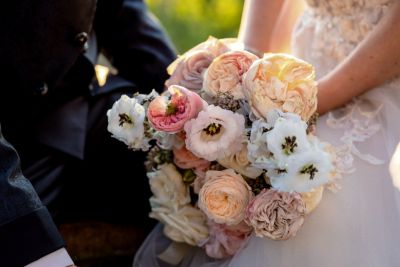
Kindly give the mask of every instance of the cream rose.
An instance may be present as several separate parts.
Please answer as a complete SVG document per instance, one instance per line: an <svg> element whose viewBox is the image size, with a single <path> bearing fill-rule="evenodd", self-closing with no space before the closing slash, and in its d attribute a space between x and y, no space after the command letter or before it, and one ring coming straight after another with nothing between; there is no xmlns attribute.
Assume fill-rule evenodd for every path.
<svg viewBox="0 0 400 267"><path fill-rule="evenodd" d="M274 190L263 190L260 194L255 197L248 206L246 210L246 222L253 227L257 236L262 237L267 237L276 240L284 240L294 236L301 227L304 221L304 217L306 210L305 204L302 199L300 194L298 193L279 192Z"/></svg>
<svg viewBox="0 0 400 267"><path fill-rule="evenodd" d="M244 97L242 85L243 74L248 70L251 65L258 57L246 51L232 51L223 54L215 58L205 73L204 76L203 88L206 93L211 96L216 96L223 93L228 93L234 97L234 99L243 99Z"/></svg>
<svg viewBox="0 0 400 267"><path fill-rule="evenodd" d="M227 169L222 171L208 171L206 174L206 181L200 190L198 204L200 209L204 211L208 217L218 223L224 223L228 225L234 225L240 223L244 218L244 211L252 196L252 192L250 187L245 181L242 176L236 173L231 169Z"/></svg>
<svg viewBox="0 0 400 267"><path fill-rule="evenodd" d="M171 239L177 242L184 242L191 245L196 246L203 244L208 237L209 231L208 232L207 220L206 216L200 210L189 205L186 205L181 208L175 211L170 209L166 207L161 207L153 208L151 214L150 212L150 217L156 219L160 221L164 224L164 234Z"/></svg>
<svg viewBox="0 0 400 267"><path fill-rule="evenodd" d="M220 164L226 168L230 168L247 177L251 178L255 178L261 175L263 171L264 170L252 166L248 159L247 155L248 153L247 144L243 143L240 151L236 153L222 159L219 159L218 162Z"/></svg>
<svg viewBox="0 0 400 267"><path fill-rule="evenodd" d="M315 74L313 66L299 59L289 55L283 54L266 54L263 58L258 60L253 63L249 70L244 76L243 86L245 95L249 102L253 113L259 118L266 118L267 113L273 109L279 109L285 112L297 113L302 119L306 121L311 117L316 110L317 106L317 88L315 78Z"/></svg>
<svg viewBox="0 0 400 267"><path fill-rule="evenodd" d="M188 204L190 201L189 188L183 183L181 174L178 172L173 164L162 164L157 171L147 173L149 180L151 190L153 195L150 199L150 203L153 209L159 206L165 206L170 208L174 210L178 210L182 206Z"/></svg>

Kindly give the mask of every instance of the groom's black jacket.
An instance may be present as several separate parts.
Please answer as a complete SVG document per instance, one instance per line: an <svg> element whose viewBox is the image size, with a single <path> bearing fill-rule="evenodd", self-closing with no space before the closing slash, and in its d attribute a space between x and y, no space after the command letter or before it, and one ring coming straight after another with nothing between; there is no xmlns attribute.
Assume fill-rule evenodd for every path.
<svg viewBox="0 0 400 267"><path fill-rule="evenodd" d="M152 88L161 89L166 78L165 68L174 59L175 54L164 34L148 13L142 0L97 0L64 0L19 0L3 3L0 13L0 112L0 266L11 267L25 265L63 246L63 242L47 210L43 205L31 184L21 173L19 156L13 146L21 153L28 148L24 146L33 142L40 143L81 160L84 156L86 128L81 125L86 125L88 107L85 101L76 102L80 97L95 96L109 93L122 85L140 88L142 92L149 92ZM107 55L120 74L115 84L92 88L94 73L93 65L84 53L87 43L87 37L96 36L97 44L95 53L102 51ZM60 117L66 114L70 119L65 120ZM8 141L4 140L1 130Z"/></svg>

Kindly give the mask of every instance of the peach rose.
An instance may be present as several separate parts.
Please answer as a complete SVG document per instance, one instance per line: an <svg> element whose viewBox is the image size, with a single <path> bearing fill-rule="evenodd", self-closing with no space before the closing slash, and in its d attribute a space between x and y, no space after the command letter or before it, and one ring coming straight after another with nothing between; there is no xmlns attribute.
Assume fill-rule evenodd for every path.
<svg viewBox="0 0 400 267"><path fill-rule="evenodd" d="M191 152L184 146L183 145L180 149L174 148L173 150L174 158L174 162L179 168L184 169L196 169L203 170L207 169L210 165L210 162L204 159L199 158L196 156Z"/></svg>
<svg viewBox="0 0 400 267"><path fill-rule="evenodd" d="M246 143L243 143L240 151L236 153L222 159L219 159L218 162L220 164L226 168L230 168L247 177L251 178L255 178L261 175L263 171L264 170L252 166L247 157L248 152Z"/></svg>
<svg viewBox="0 0 400 267"><path fill-rule="evenodd" d="M315 74L313 66L301 60L289 55L283 54L266 54L263 59L256 60L244 76L244 93L249 102L252 112L259 118L266 118L267 113L273 109L278 109L287 112L295 113L301 116L302 119L306 121L315 113L317 106L317 88L315 78Z"/></svg>
<svg viewBox="0 0 400 267"><path fill-rule="evenodd" d="M209 219L208 223L210 235L205 247L206 254L210 257L220 259L229 257L234 255L239 249L245 245L253 229L244 222L242 222L236 225L228 226L224 224L218 224L210 220Z"/></svg>
<svg viewBox="0 0 400 267"><path fill-rule="evenodd" d="M174 85L169 87L167 91L150 102L147 112L147 116L153 128L159 131L162 131L170 133L176 133L182 130L186 122L191 119L196 117L199 112L206 106L206 104L197 93L192 92L181 86Z"/></svg>
<svg viewBox="0 0 400 267"><path fill-rule="evenodd" d="M200 209L204 211L208 217L218 223L223 223L229 225L234 225L240 223L244 218L244 211L252 196L252 191L241 175L237 174L231 169L227 169L222 171L208 171L206 174L206 181L200 190L198 204Z"/></svg>
<svg viewBox="0 0 400 267"><path fill-rule="evenodd" d="M215 58L205 73L204 76L203 88L206 93L211 96L216 96L222 93L229 93L236 99L243 99L244 97L242 86L242 82L243 74L249 69L251 65L258 57L253 54L246 51L232 51L223 54Z"/></svg>
<svg viewBox="0 0 400 267"><path fill-rule="evenodd" d="M294 236L303 224L306 210L305 204L302 199L300 194L298 193L279 192L275 190L264 190L254 198L248 206L246 210L246 222L253 227L257 236L262 237L267 237L276 240L284 240Z"/></svg>

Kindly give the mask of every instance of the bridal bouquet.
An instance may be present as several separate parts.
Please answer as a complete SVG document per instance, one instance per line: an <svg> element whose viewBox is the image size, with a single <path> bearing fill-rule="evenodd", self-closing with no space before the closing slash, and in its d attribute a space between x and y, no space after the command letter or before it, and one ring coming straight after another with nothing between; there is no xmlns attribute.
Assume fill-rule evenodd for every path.
<svg viewBox="0 0 400 267"><path fill-rule="evenodd" d="M219 39L211 38L185 53L169 66L168 71L171 76L166 82L167 90L160 95L154 91L148 95L137 94L130 97L123 95L107 113L109 124L108 129L114 137L126 143L131 149L149 151L146 164L150 186L153 194L150 200L152 210L149 216L163 222L165 235L174 241L202 247L210 257L217 258L229 257L242 247L252 232L261 237L283 240L293 237L302 226L306 217L320 202L325 187L331 184L338 173L335 167L335 155L330 145L319 140L315 134L317 92L314 70L310 64L287 54L265 54L262 59L248 52L234 39Z"/></svg>

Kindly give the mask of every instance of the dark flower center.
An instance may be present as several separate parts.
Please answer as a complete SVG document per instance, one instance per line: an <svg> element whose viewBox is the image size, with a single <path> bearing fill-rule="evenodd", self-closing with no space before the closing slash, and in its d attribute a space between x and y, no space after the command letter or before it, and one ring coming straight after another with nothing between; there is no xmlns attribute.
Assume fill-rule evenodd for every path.
<svg viewBox="0 0 400 267"><path fill-rule="evenodd" d="M214 123L209 124L205 129L204 127L203 131L208 135L209 135L213 136L219 134L221 130L222 125L220 124Z"/></svg>
<svg viewBox="0 0 400 267"><path fill-rule="evenodd" d="M286 138L285 136L285 141L281 146L282 149L286 155L290 155L290 154L294 153L294 149L298 146L296 142L296 136L287 136Z"/></svg>
<svg viewBox="0 0 400 267"><path fill-rule="evenodd" d="M133 124L133 122L131 118L125 113L121 113L123 114L119 114L119 126L122 127L123 127L124 123L131 124Z"/></svg>
<svg viewBox="0 0 400 267"><path fill-rule="evenodd" d="M309 174L309 179L312 180L314 179L315 175L318 171L318 170L313 164L309 164L304 166L303 167L300 171L301 174Z"/></svg>

